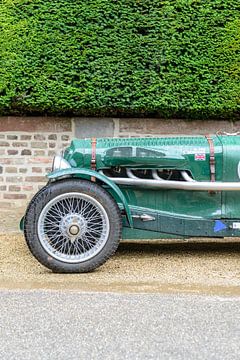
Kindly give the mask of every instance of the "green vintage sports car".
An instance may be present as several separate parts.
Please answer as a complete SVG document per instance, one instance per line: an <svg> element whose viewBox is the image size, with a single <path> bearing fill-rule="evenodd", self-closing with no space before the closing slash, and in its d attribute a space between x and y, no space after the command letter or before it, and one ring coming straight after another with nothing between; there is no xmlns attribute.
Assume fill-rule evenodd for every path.
<svg viewBox="0 0 240 360"><path fill-rule="evenodd" d="M62 156L58 155L54 158L52 172L48 175L48 183L33 197L21 222L27 243L31 252L42 264L56 272L88 272L103 264L117 249L120 239L141 239L207 237L231 237L240 236L240 136L225 134L220 135L143 138L108 138L73 140Z"/></svg>

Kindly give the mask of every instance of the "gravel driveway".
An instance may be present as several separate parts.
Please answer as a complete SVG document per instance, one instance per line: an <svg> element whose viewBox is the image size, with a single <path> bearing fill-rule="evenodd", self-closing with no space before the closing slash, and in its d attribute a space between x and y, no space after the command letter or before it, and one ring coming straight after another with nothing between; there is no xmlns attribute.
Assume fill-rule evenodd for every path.
<svg viewBox="0 0 240 360"><path fill-rule="evenodd" d="M0 288L51 289L73 289L85 291L137 292L184 292L201 294L201 293L225 295L240 295L240 242L199 242L173 242L139 243L122 243L116 255L110 259L107 263L92 273L84 274L54 274L39 264L31 255L25 243L24 237L20 234L9 233L0 235Z"/></svg>

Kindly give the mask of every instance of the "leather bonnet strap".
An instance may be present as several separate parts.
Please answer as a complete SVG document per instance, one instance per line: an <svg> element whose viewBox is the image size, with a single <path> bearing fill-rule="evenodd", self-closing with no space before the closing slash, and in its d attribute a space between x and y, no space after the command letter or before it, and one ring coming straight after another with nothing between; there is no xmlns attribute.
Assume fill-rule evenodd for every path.
<svg viewBox="0 0 240 360"><path fill-rule="evenodd" d="M96 138L92 138L91 141L91 168L92 170L96 170L96 142L97 144Z"/></svg>
<svg viewBox="0 0 240 360"><path fill-rule="evenodd" d="M215 158L214 145L213 140L210 135L205 135L206 138L209 144L209 156L210 174L211 182L215 182Z"/></svg>
<svg viewBox="0 0 240 360"><path fill-rule="evenodd" d="M97 141L96 138L92 138L91 141L91 169L95 171L96 169L96 145ZM96 182L96 178L93 176L91 176L91 180L92 182Z"/></svg>

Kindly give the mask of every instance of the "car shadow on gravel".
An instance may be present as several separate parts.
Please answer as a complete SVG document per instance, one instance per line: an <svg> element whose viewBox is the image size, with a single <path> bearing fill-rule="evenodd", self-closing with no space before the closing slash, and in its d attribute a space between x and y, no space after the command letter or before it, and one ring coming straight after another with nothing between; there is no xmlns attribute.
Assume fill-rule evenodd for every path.
<svg viewBox="0 0 240 360"><path fill-rule="evenodd" d="M164 254L171 254L176 255L185 254L191 252L192 255L201 253L205 255L215 253L225 253L240 254L240 242L232 241L234 242L222 242L222 239L221 242L207 242L182 243L173 243L169 242L165 243L158 243L150 242L146 243L136 242L126 242L120 243L119 247L117 252L119 256L123 255L127 255L131 256L134 254L138 255L143 254L154 255L159 254L163 255Z"/></svg>

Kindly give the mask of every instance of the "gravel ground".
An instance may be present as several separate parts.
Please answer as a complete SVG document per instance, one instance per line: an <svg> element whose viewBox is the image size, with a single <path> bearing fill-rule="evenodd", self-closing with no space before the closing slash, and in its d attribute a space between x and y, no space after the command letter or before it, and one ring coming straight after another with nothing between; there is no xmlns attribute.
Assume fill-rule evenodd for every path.
<svg viewBox="0 0 240 360"><path fill-rule="evenodd" d="M31 255L25 243L23 236L17 233L0 234L0 288L47 289L69 289L85 291L136 292L179 292L232 295L240 296L240 242L230 242L168 242L122 243L116 255L110 259L107 263L92 273L84 274L54 274L39 264Z"/></svg>

